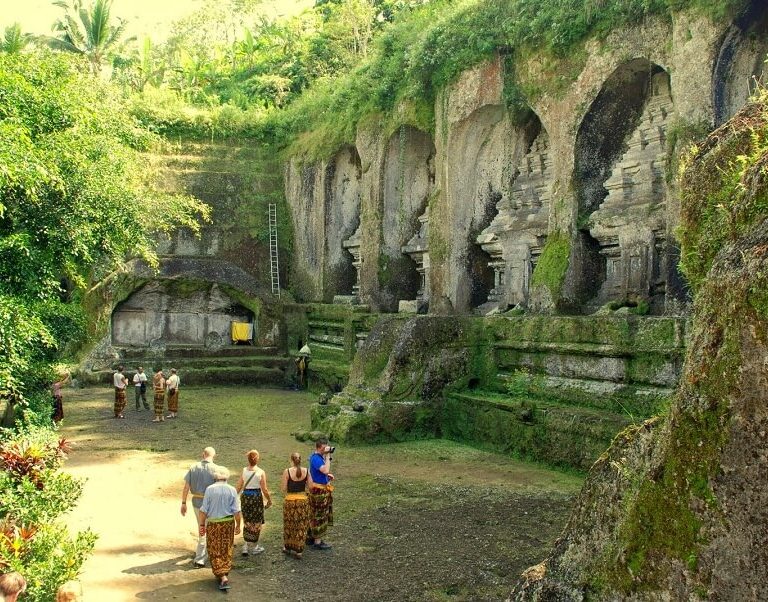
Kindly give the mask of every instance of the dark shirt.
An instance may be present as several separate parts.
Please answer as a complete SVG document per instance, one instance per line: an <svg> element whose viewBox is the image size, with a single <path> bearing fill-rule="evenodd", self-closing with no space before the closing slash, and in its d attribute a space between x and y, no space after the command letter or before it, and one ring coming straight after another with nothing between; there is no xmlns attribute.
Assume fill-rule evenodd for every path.
<svg viewBox="0 0 768 602"><path fill-rule="evenodd" d="M304 471L304 478L300 480L294 480L291 476L290 469L288 472L287 493L301 493L305 491L308 473Z"/></svg>

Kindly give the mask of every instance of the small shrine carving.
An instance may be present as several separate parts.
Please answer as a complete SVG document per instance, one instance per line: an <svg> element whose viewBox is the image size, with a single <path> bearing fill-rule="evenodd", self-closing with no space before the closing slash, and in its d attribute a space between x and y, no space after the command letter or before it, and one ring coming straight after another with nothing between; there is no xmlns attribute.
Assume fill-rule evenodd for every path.
<svg viewBox="0 0 768 602"><path fill-rule="evenodd" d="M661 72L652 77L650 96L637 127L627 144L627 150L615 166L604 184L608 194L588 222L590 235L597 241L606 263L605 280L590 305L596 308L610 301L646 301L657 307L663 306L666 286L666 205L668 191L665 180L666 138L670 117L674 111L667 73Z"/></svg>
<svg viewBox="0 0 768 602"><path fill-rule="evenodd" d="M494 285L489 294L487 302L477 309L481 314L513 306L523 306L527 304L531 276L542 250L547 235L552 176L549 152L549 140L546 132L542 130L518 166L518 174L513 183L509 196L504 196L497 204L497 214L489 226L475 240L491 258L488 264L494 271Z"/></svg>

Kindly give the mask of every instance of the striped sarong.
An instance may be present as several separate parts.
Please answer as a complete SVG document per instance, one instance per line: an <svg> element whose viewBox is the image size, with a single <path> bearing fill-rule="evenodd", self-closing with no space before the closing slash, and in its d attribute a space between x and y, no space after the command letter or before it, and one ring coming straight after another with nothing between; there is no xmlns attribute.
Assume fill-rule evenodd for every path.
<svg viewBox="0 0 768 602"><path fill-rule="evenodd" d="M309 532L311 537L315 539L322 539L326 532L328 527L333 525L333 502L332 495L333 487L330 485L323 486L316 484L311 489L308 496L311 513Z"/></svg>
<svg viewBox="0 0 768 602"><path fill-rule="evenodd" d="M154 389L154 401L153 405L154 409L154 414L155 418L162 418L164 410L165 398L164 391L161 389Z"/></svg>
<svg viewBox="0 0 768 602"><path fill-rule="evenodd" d="M243 535L244 541L251 543L255 543L259 541L260 531L264 521L264 506L262 494L260 489L256 490L245 490L248 491L255 491L258 493L252 494L242 493L240 497L244 524L243 529Z"/></svg>
<svg viewBox="0 0 768 602"><path fill-rule="evenodd" d="M177 413L178 411L179 392L178 388L173 390L168 389L168 411L172 413Z"/></svg>
<svg viewBox="0 0 768 602"><path fill-rule="evenodd" d="M114 415L117 417L122 414L125 408L126 404L126 393L125 388L121 388L115 387Z"/></svg>
<svg viewBox="0 0 768 602"><path fill-rule="evenodd" d="M302 553L305 546L305 542L310 521L311 512L307 495L304 493L290 493L285 496L283 507L283 529L284 549L298 553Z"/></svg>
<svg viewBox="0 0 768 602"><path fill-rule="evenodd" d="M212 571L217 578L228 575L232 568L235 524L234 518L230 516L222 519L209 519L206 524L206 548L210 560Z"/></svg>

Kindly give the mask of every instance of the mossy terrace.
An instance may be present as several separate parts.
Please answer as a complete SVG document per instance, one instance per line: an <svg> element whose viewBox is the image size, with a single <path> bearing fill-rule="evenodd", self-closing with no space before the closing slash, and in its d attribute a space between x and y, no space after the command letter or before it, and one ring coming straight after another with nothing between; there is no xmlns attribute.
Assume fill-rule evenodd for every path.
<svg viewBox="0 0 768 602"><path fill-rule="evenodd" d="M315 341L309 379L318 391L334 375L346 370L350 357L341 343L367 339L367 344L352 360L348 386L327 405L313 406L313 428L327 431L332 437L350 442L395 441L426 437L443 436L524 458L566 468L586 470L620 430L666 410L679 373L684 352L686 323L683 319L627 317L539 317L447 318L366 315L314 305L307 315L305 340ZM369 334L358 329L364 324L369 325L379 319ZM329 312L338 312L335 320L329 320ZM328 337L333 335L335 344L329 346Z"/></svg>

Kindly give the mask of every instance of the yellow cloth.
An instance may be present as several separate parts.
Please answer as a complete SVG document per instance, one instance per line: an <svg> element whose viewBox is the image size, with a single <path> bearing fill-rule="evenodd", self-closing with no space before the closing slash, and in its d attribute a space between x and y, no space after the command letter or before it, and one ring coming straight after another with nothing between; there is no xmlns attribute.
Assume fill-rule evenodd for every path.
<svg viewBox="0 0 768 602"><path fill-rule="evenodd" d="M233 342L249 342L252 340L253 332L253 324L249 323L235 322L231 322L231 337Z"/></svg>

